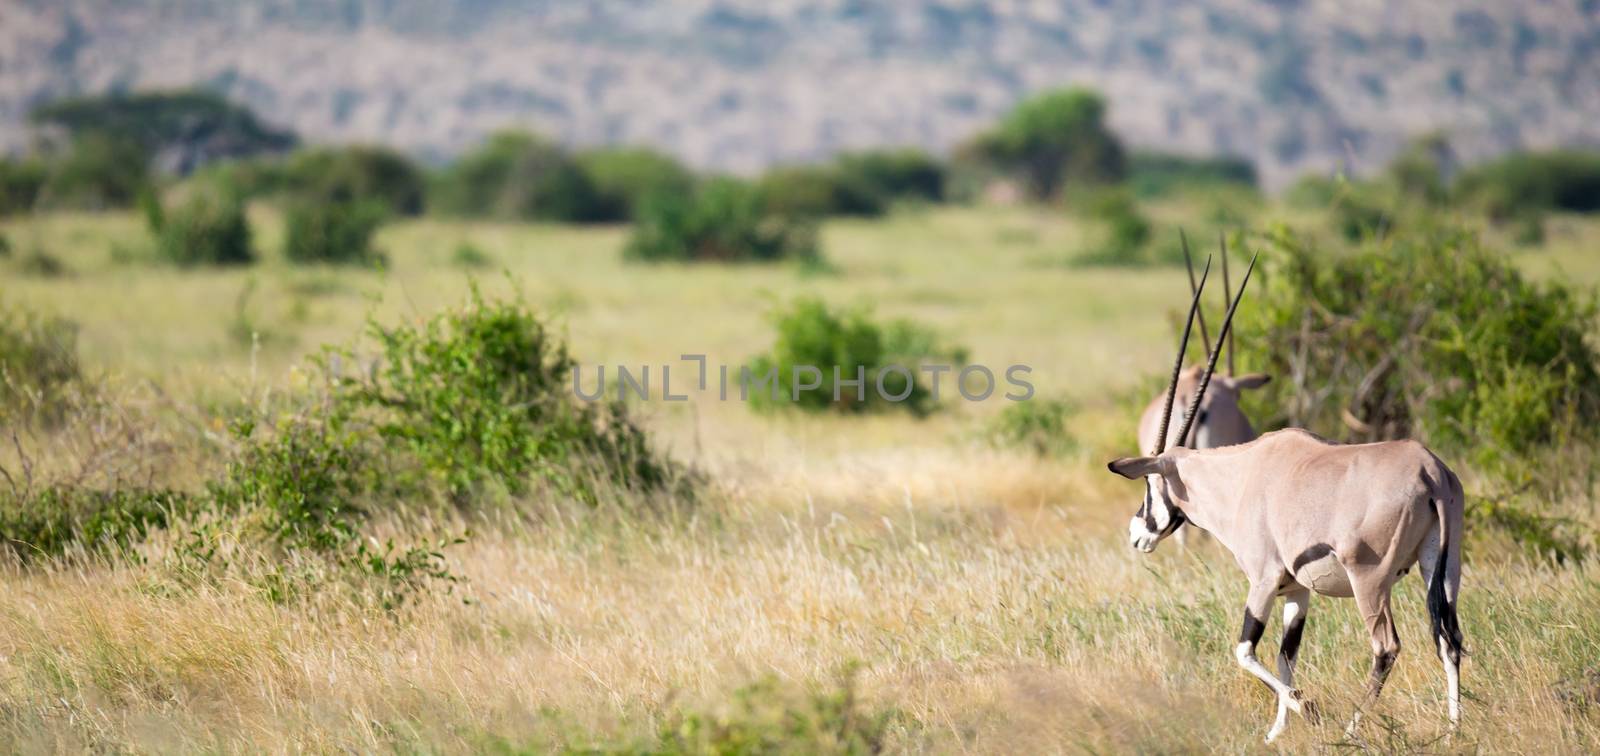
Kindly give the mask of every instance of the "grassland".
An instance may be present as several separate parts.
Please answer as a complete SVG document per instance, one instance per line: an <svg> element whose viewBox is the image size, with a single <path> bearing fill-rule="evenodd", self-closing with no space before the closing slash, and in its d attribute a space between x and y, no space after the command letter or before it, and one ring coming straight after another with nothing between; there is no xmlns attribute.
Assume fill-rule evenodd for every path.
<svg viewBox="0 0 1600 756"><path fill-rule="evenodd" d="M377 241L391 262L386 272L291 267L276 259L278 218L260 208L253 213L265 262L248 269L184 272L139 261L146 234L135 217L62 215L11 221L2 228L20 253L41 248L65 262L68 274L45 278L4 267L4 303L76 320L85 361L157 427L151 467L181 486L220 462L208 438L221 428L221 408L294 387L321 344L353 342L367 320L415 319L462 300L474 279L490 295L515 291L562 326L582 364L660 364L692 352L734 366L768 345L772 331L761 315L775 303L806 293L928 323L986 365L1030 364L1039 395L1078 401L1078 452L1054 459L986 445L981 431L1003 402L952 402L931 418L762 415L700 393L687 403L643 402L648 422L675 454L705 470L715 491L692 509L650 518L523 501L537 516L473 523L474 537L446 552L462 583L392 615L337 598L273 605L246 584L179 585L159 566L168 541L145 544L144 559L7 567L0 599L0 739L26 751L546 750L647 744L691 714L783 732L808 691L833 690L850 674L861 715L884 714L888 749L994 752L1259 750L1272 701L1231 659L1244 581L1216 547L1136 555L1121 536L1137 490L1102 470L1104 456L1131 447L1128 398L1169 360L1170 323L1187 289L1181 270L1087 270L1066 264L1091 234L1057 213L1018 209L902 211L883 221L834 222L823 231L830 272L748 266L630 266L619 261L624 230L417 221L388 226ZM1552 565L1483 539L1469 542L1462 610L1470 657L1465 666L1466 724L1451 738L1445 730L1442 673L1429 653L1420 584L1409 582L1397 601L1406 651L1360 744L1343 739L1343 720L1361 691L1369 660L1364 632L1349 602L1316 601L1301 656L1300 685L1332 715L1317 727L1297 720L1279 744L1283 750L1595 751L1600 741L1600 575L1592 565ZM1527 271L1591 286L1600 281L1596 223L1558 218L1547 248L1518 254ZM486 252L491 265L466 270L451 261L463 240ZM1592 517L1591 499L1550 504L1558 512Z"/></svg>

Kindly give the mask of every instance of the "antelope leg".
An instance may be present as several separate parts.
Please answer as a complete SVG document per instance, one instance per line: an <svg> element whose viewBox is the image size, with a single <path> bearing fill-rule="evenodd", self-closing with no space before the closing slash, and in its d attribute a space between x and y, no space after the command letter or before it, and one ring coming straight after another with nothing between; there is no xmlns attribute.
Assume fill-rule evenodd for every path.
<svg viewBox="0 0 1600 756"><path fill-rule="evenodd" d="M1302 587L1284 596L1283 620L1283 632L1278 659L1278 680L1292 689L1295 664L1301 639L1304 623L1310 600L1310 590ZM1285 729L1289 705L1288 700L1280 694L1276 718L1266 738L1270 744ZM1315 717L1315 709L1309 701L1302 701L1303 713L1309 720Z"/></svg>
<svg viewBox="0 0 1600 756"><path fill-rule="evenodd" d="M1265 629L1265 619L1272 609L1280 581L1280 575L1264 580L1258 580L1252 584L1246 603L1244 621L1240 639L1235 649L1236 659L1241 667L1265 683L1277 696L1280 707L1285 707L1297 713L1302 713L1302 705L1299 692L1272 674L1257 658L1255 649Z"/></svg>

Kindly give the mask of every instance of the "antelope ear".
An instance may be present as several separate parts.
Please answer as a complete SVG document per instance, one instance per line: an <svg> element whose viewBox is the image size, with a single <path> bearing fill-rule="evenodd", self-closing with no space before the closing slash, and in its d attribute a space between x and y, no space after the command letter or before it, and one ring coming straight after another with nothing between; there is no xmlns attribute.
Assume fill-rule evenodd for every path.
<svg viewBox="0 0 1600 756"><path fill-rule="evenodd" d="M1235 377L1231 379L1232 385L1237 389L1254 389L1262 387L1271 381L1271 375L1264 373L1253 373Z"/></svg>
<svg viewBox="0 0 1600 756"><path fill-rule="evenodd" d="M1108 464L1108 470L1131 480L1138 480L1148 475L1159 473L1159 457L1125 457L1113 461Z"/></svg>

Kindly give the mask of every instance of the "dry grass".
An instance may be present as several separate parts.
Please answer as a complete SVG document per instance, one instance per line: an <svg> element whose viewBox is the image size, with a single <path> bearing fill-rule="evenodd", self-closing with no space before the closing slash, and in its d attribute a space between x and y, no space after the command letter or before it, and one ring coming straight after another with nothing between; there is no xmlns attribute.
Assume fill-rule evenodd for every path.
<svg viewBox="0 0 1600 756"><path fill-rule="evenodd" d="M466 236L507 268L531 301L559 312L585 362L657 363L693 351L736 365L769 338L759 313L770 299L812 290L933 323L988 364L1031 363L1042 395L1072 395L1088 403L1074 429L1087 452L1057 460L983 446L975 434L999 404L957 405L931 419L756 416L737 403L648 404L653 426L716 483L696 508L646 519L530 501L531 517L476 524L477 536L448 552L464 583L390 615L333 592L275 605L243 579L180 580L165 566L172 543L147 544L142 562L73 562L7 570L0 600L0 739L17 750L248 751L480 750L623 744L646 738L684 711L719 710L735 689L771 675L783 689L827 688L854 662L866 707L891 711L891 749L996 752L1259 750L1273 701L1231 659L1245 583L1215 546L1141 556L1126 547L1121 531L1137 491L1100 469L1101 456L1124 441L1125 412L1098 395L1136 385L1166 358L1165 315L1185 286L1179 272L1072 271L1059 264L1078 233L1066 220L1024 212L944 211L828 228L827 249L840 274L812 279L782 268L624 268L616 259L619 231L417 223L386 230L382 240L396 264L388 274L287 269L188 273L117 264L104 257L109 239L138 231L127 218L55 217L6 228L13 239L35 236L72 263L76 278L6 281L5 299L82 322L85 358L127 391L146 386L164 443L147 447L161 475L184 483L183 463L204 464L217 407L292 386L297 362L319 343L347 340L367 314L397 319L460 300L466 277L447 266L453 244ZM1600 748L1600 705L1576 683L1600 660L1600 575L1593 566L1552 566L1470 546L1464 591L1466 725L1445 738L1442 672L1427 648L1421 585L1409 581L1397 602L1406 647L1363 744L1375 750L1593 751ZM1321 727L1295 721L1279 746L1291 752L1346 748L1340 731L1367 674L1366 636L1347 601L1314 602L1301 662L1301 686L1331 714ZM233 298L250 275L259 279L255 318L270 337L256 350L227 336Z"/></svg>

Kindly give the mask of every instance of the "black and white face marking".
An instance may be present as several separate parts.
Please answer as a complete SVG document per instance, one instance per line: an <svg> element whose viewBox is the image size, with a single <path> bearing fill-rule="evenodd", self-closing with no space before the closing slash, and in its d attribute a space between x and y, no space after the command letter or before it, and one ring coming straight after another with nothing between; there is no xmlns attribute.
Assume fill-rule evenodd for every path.
<svg viewBox="0 0 1600 756"><path fill-rule="evenodd" d="M1163 477L1158 474L1146 475L1146 492L1140 508L1129 524L1130 543L1136 549L1145 553L1151 553L1160 541L1175 532L1185 521L1184 513L1171 503Z"/></svg>

